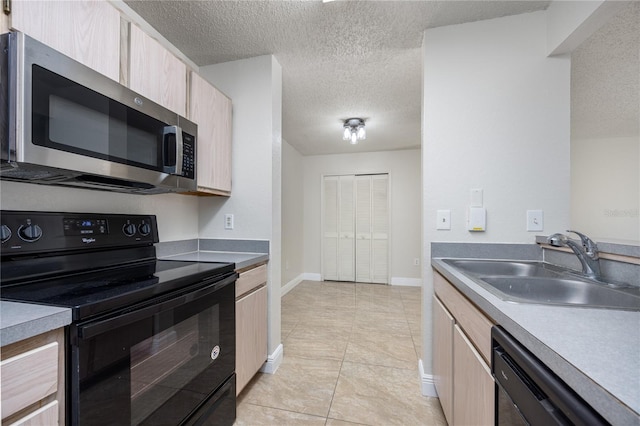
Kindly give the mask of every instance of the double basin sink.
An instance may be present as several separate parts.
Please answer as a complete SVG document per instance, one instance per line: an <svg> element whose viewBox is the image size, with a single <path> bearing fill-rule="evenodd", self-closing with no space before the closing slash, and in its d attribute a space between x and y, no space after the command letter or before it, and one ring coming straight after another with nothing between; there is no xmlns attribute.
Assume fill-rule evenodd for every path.
<svg viewBox="0 0 640 426"><path fill-rule="evenodd" d="M442 259L445 263L458 269L481 286L499 298L509 302L572 306L629 310L640 311L640 288L626 285L601 282L588 279L575 274L564 268L542 262L456 259Z"/></svg>

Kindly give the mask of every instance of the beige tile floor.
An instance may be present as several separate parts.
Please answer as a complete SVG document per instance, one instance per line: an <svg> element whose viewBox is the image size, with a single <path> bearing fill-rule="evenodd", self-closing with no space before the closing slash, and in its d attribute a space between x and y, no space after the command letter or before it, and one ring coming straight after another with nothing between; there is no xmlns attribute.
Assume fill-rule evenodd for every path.
<svg viewBox="0 0 640 426"><path fill-rule="evenodd" d="M282 299L282 336L284 348L284 360L274 375L258 373L238 397L236 425L325 425L329 426L368 425L446 425L438 400L421 396L418 369L418 357L421 350L420 311L420 288L356 283L303 281Z"/></svg>

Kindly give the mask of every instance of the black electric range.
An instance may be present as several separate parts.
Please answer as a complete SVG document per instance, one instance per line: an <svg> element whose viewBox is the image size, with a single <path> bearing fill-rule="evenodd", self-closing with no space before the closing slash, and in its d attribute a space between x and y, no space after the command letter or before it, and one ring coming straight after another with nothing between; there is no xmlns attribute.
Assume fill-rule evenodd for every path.
<svg viewBox="0 0 640 426"><path fill-rule="evenodd" d="M199 423L232 424L235 417L235 265L231 263L207 263L157 260L154 244L159 240L155 215L1 211L0 299L8 301L23 302L71 308L72 324L66 329L68 382L67 417L72 424L154 424L182 424Z"/></svg>

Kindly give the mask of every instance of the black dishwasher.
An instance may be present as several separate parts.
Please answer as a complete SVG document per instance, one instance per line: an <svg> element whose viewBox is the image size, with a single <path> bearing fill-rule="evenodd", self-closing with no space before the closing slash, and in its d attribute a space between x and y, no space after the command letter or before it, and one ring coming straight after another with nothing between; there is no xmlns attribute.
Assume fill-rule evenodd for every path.
<svg viewBox="0 0 640 426"><path fill-rule="evenodd" d="M494 326L491 331L492 339L492 372L496 382L495 391L495 424L500 426L537 425L605 425L609 424L558 377L517 341L499 326Z"/></svg>

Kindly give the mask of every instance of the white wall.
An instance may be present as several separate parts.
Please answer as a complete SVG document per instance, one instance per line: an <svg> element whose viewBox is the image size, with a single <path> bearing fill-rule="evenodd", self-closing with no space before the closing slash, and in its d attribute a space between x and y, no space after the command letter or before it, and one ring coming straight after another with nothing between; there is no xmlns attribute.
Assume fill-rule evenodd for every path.
<svg viewBox="0 0 640 426"><path fill-rule="evenodd" d="M571 143L571 221L572 229L587 232L595 241L610 240L626 241L637 244L640 240L640 139L636 136L599 139L574 139Z"/></svg>
<svg viewBox="0 0 640 426"><path fill-rule="evenodd" d="M551 2L546 12L547 26L547 50L550 55L556 55L570 53L576 48L597 29L625 6L625 1L600 0L580 1L555 1Z"/></svg>
<svg viewBox="0 0 640 426"><path fill-rule="evenodd" d="M281 343L280 321L281 253L281 169L282 143L281 129L282 99L282 69L273 56L267 55L258 57L208 66L200 68L200 74L233 100L232 197L200 197L199 202L199 238L250 239L270 240L270 253L268 285L269 313L268 341L269 353L273 353ZM224 230L224 216L227 212L234 215L234 230Z"/></svg>
<svg viewBox="0 0 640 426"><path fill-rule="evenodd" d="M0 185L0 207L5 210L58 211L67 212L110 213L137 214L156 214L158 222L158 229L160 241L169 241L198 238L198 198L193 196L174 194L147 195L125 194L101 191L2 181Z"/></svg>
<svg viewBox="0 0 640 426"><path fill-rule="evenodd" d="M420 150L404 150L353 154L309 156L303 158L304 164L304 269L306 273L321 274L321 192L323 175L333 175L379 173L389 173L391 205L390 215L391 223L391 271L392 282L417 281L421 276L421 267L413 265L413 258L421 258L421 244L420 219L421 199Z"/></svg>
<svg viewBox="0 0 640 426"><path fill-rule="evenodd" d="M423 41L424 63L423 110L423 203L424 248L423 327L423 365L426 375L431 373L431 299L433 291L430 244L434 241L478 242L514 242L533 243L535 233L526 232L526 209L542 209L544 213L544 233L567 229L569 223L570 177L569 171L570 139L570 63L568 57L547 58L545 12L521 15L426 30ZM487 231L473 234L465 230L466 211L470 201L470 188L483 188L487 217ZM438 231L434 228L437 209L451 209L452 227L451 231Z"/></svg>
<svg viewBox="0 0 640 426"><path fill-rule="evenodd" d="M303 213L304 201L304 173L303 156L293 147L283 140L282 161L282 275L282 286L298 278L305 272L304 267L304 217Z"/></svg>
<svg viewBox="0 0 640 426"><path fill-rule="evenodd" d="M232 197L209 197L200 199L200 226L201 238L255 239L270 240L272 231L271 220L273 195L271 187L272 171L272 87L271 83L272 69L272 56L262 56L248 59L201 67L200 74L232 99L233 114L232 129ZM234 230L224 230L224 216L227 212L234 215Z"/></svg>

